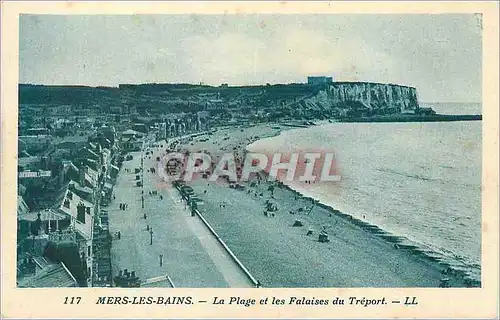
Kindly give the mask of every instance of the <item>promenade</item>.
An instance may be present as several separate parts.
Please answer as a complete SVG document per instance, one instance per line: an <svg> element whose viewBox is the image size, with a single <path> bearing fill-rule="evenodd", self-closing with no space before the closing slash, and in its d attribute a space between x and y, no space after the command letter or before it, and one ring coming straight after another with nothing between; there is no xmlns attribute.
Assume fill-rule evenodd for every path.
<svg viewBox="0 0 500 320"><path fill-rule="evenodd" d="M156 155L144 157L144 171L138 174L134 173L134 168L141 168L141 152L132 152L133 159L124 163L119 174L114 191L115 197L108 210L109 216L110 233L114 236L111 253L113 277L122 269L134 270L141 281L167 275L171 278L176 287L252 287L251 282L218 242L198 217L192 217L179 195L177 190L163 183L157 175L147 170L156 166ZM136 175L143 176L144 188L136 186ZM120 210L120 202L128 205L127 210ZM115 235L118 231L122 234L119 240ZM144 208L142 208L141 196L144 196ZM152 237L147 227L153 230ZM160 255L164 257L160 266ZM157 191L152 196L149 191Z"/></svg>

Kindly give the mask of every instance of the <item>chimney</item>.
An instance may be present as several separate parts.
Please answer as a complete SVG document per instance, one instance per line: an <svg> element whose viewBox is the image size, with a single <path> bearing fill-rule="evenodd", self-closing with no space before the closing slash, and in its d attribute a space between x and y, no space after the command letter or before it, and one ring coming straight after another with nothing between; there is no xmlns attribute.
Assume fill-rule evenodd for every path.
<svg viewBox="0 0 500 320"><path fill-rule="evenodd" d="M85 184L85 169L84 167L80 167L79 170L79 181L80 185L84 186Z"/></svg>
<svg viewBox="0 0 500 320"><path fill-rule="evenodd" d="M64 184L65 174L64 165L62 164L61 163L59 169L57 173L58 177L58 183L60 186Z"/></svg>
<svg viewBox="0 0 500 320"><path fill-rule="evenodd" d="M85 223L85 208L86 208L84 204L82 203L80 203L77 207L77 220L80 222Z"/></svg>
<svg viewBox="0 0 500 320"><path fill-rule="evenodd" d="M43 156L45 157L41 157L41 167L43 170L47 170L48 168L48 161L47 157Z"/></svg>

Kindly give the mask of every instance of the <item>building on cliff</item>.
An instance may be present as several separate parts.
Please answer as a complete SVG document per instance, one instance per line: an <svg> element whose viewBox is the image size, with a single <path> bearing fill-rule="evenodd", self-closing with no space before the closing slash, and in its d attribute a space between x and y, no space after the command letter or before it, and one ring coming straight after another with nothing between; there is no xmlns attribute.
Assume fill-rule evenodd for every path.
<svg viewBox="0 0 500 320"><path fill-rule="evenodd" d="M307 79L307 83L310 85L320 85L329 84L333 83L333 77L319 76L308 76Z"/></svg>

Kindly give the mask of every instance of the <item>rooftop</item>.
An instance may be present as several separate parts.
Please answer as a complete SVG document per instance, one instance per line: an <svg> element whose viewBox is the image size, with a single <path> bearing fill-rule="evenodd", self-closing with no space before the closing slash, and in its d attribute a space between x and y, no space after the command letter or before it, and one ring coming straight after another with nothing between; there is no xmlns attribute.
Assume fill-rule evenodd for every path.
<svg viewBox="0 0 500 320"><path fill-rule="evenodd" d="M32 277L28 277L24 279L18 283L18 287L23 288L36 288L59 287L78 287L77 281L74 277L64 265L61 261L60 263L45 264L41 264L42 270Z"/></svg>

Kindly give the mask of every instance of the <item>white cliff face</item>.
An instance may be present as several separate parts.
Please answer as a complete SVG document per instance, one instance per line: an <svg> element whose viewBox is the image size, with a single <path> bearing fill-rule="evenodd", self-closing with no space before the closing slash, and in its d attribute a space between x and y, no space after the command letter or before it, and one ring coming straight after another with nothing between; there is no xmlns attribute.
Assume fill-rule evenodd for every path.
<svg viewBox="0 0 500 320"><path fill-rule="evenodd" d="M345 102L349 101L354 102L359 102L371 109L391 109L397 112L411 111L418 108L418 102L417 93L415 88L391 84L365 83L334 83L327 88L329 98L334 105L340 105Z"/></svg>
<svg viewBox="0 0 500 320"><path fill-rule="evenodd" d="M359 108L365 109L371 114L393 114L413 111L419 107L418 102L416 88L390 84L367 83L363 82L354 83L334 83L314 95L305 97L294 101L306 109L338 110L341 114L345 115L354 109Z"/></svg>

